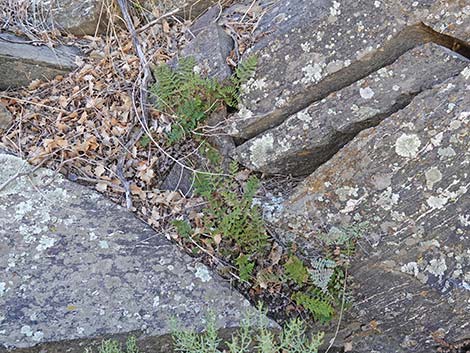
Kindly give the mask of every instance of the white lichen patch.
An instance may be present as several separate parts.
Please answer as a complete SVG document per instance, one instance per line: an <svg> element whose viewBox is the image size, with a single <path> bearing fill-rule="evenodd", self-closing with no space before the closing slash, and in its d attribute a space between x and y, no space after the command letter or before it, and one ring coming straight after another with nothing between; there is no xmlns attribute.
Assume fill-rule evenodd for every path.
<svg viewBox="0 0 470 353"><path fill-rule="evenodd" d="M319 82L322 78L323 77L322 75L323 69L325 65L320 63L316 63L314 64L309 64L305 67L302 68L302 72L304 73L304 77L302 79L302 83L305 84L311 83L315 83Z"/></svg>
<svg viewBox="0 0 470 353"><path fill-rule="evenodd" d="M54 244L56 239L43 235L39 241L39 245L36 248L36 250L40 252L52 247Z"/></svg>
<svg viewBox="0 0 470 353"><path fill-rule="evenodd" d="M242 105L239 110L237 114L236 113L237 120L248 120L252 118L253 118L254 115L252 111L247 108L247 107Z"/></svg>
<svg viewBox="0 0 470 353"><path fill-rule="evenodd" d="M308 123L312 121L313 117L309 114L307 110L302 110L296 114L296 118L304 122Z"/></svg>
<svg viewBox="0 0 470 353"><path fill-rule="evenodd" d="M453 120L449 125L450 129L452 130L456 130L460 128L462 124L463 123L459 120Z"/></svg>
<svg viewBox="0 0 470 353"><path fill-rule="evenodd" d="M100 240L98 244L101 249L109 249L109 245L107 241L106 240L102 240L101 242Z"/></svg>
<svg viewBox="0 0 470 353"><path fill-rule="evenodd" d="M461 75L467 80L470 79L470 66L466 67L463 71L462 69Z"/></svg>
<svg viewBox="0 0 470 353"><path fill-rule="evenodd" d="M21 334L26 335L24 336L31 337L33 334L33 332L30 326L29 325L25 325L23 326L22 326L20 330Z"/></svg>
<svg viewBox="0 0 470 353"><path fill-rule="evenodd" d="M378 200L377 199L377 204L385 210L390 210L392 209L394 205L398 204L399 198L400 198L398 194L392 192L392 187L388 187L386 190L381 193Z"/></svg>
<svg viewBox="0 0 470 353"><path fill-rule="evenodd" d="M401 267L401 272L412 275L416 277L418 276L419 272L419 268L417 263L415 262L410 262L406 264L402 266Z"/></svg>
<svg viewBox="0 0 470 353"><path fill-rule="evenodd" d="M335 192L338 196L340 201L344 201L343 202L347 200L351 197L357 197L358 195L358 188L355 187L355 188L347 186L343 187L342 187L335 190Z"/></svg>
<svg viewBox="0 0 470 353"><path fill-rule="evenodd" d="M426 271L434 275L439 277L444 275L447 268L446 262L444 257L443 257L439 259L432 259L426 268Z"/></svg>
<svg viewBox="0 0 470 353"><path fill-rule="evenodd" d="M430 196L426 201L429 206L434 209L441 209L447 204L448 200L448 198L443 196Z"/></svg>
<svg viewBox="0 0 470 353"><path fill-rule="evenodd" d="M341 2L333 1L332 6L331 8L330 6L330 15L335 17L341 14L341 11L339 9L341 4L339 3Z"/></svg>
<svg viewBox="0 0 470 353"><path fill-rule="evenodd" d="M375 94L373 90L369 87L365 87L367 88L360 88L359 91L360 95L362 98L367 100L372 98Z"/></svg>
<svg viewBox="0 0 470 353"><path fill-rule="evenodd" d="M448 146L450 147L440 148L438 150L438 154L441 159L444 158L450 158L455 156L456 154L455 150L452 147Z"/></svg>
<svg viewBox="0 0 470 353"><path fill-rule="evenodd" d="M201 264L198 264L196 268L195 276L201 280L203 282L207 282L211 280L212 278L212 277L207 267Z"/></svg>
<svg viewBox="0 0 470 353"><path fill-rule="evenodd" d="M409 158L413 158L417 156L421 142L419 138L416 134L403 134L395 141L395 151L399 156Z"/></svg>
<svg viewBox="0 0 470 353"><path fill-rule="evenodd" d="M273 143L274 145L274 139L272 134L269 133L261 137L254 139L249 149L250 151L250 161L255 167L259 167L266 164L274 148Z"/></svg>
<svg viewBox="0 0 470 353"><path fill-rule="evenodd" d="M37 331L36 333L35 331L32 337L32 340L36 342L40 342L43 338L44 337L44 333L41 331Z"/></svg>
<svg viewBox="0 0 470 353"><path fill-rule="evenodd" d="M152 303L153 308L158 308L160 303L160 298L158 295L154 297L153 300L153 305Z"/></svg>
<svg viewBox="0 0 470 353"><path fill-rule="evenodd" d="M434 184L442 180L442 174L438 168L437 167L433 167L431 168L425 172L426 184L427 188L431 190L433 189Z"/></svg>
<svg viewBox="0 0 470 353"><path fill-rule="evenodd" d="M463 227L467 227L470 226L470 214L465 214L467 215L459 215L458 220L459 218L459 221Z"/></svg>
<svg viewBox="0 0 470 353"><path fill-rule="evenodd" d="M308 42L304 42L306 43L301 43L300 45L302 49L305 53L309 53L311 49L311 44Z"/></svg>
<svg viewBox="0 0 470 353"><path fill-rule="evenodd" d="M254 78L250 78L246 83L242 85L241 90L243 93L247 94L254 91L263 91L268 85L267 80L264 76L263 78L256 79Z"/></svg>
<svg viewBox="0 0 470 353"><path fill-rule="evenodd" d="M443 138L444 135L443 132L440 132L437 134L432 138L431 137L431 142L433 146L437 147L441 145Z"/></svg>
<svg viewBox="0 0 470 353"><path fill-rule="evenodd" d="M6 283L4 282L0 282L0 297L4 296L3 295L6 291Z"/></svg>

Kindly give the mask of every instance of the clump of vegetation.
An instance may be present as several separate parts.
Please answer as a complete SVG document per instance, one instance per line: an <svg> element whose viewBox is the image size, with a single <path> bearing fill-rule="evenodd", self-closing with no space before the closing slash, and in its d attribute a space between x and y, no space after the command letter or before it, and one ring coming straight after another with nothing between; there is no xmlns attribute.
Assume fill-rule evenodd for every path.
<svg viewBox="0 0 470 353"><path fill-rule="evenodd" d="M232 162L225 174L220 166L220 156L205 143L202 148L204 155L209 161L209 167L212 173L199 173L195 179L194 193L202 199L204 206L188 218L172 221L182 242L196 254L209 255L209 262L213 264L215 258L220 259L219 273L232 277L236 275L240 289L256 301L265 299L267 292L268 300L277 295L290 299L289 303L284 300L286 311L281 317L289 317L288 304L296 304L296 309L292 314L302 311L321 323L331 320L339 308L343 307L344 302L346 275L345 271L354 252L354 244L366 229L363 225L340 228L334 228L327 234L318 235L319 249L323 249L323 256L307 262L295 255L296 249L282 249L269 235L264 224L259 206L252 204L259 187L259 180L245 170L240 171L236 163Z"/></svg>
<svg viewBox="0 0 470 353"><path fill-rule="evenodd" d="M206 201L206 205L202 211L204 216L197 222L201 224L198 230L192 228L188 222L181 220L175 220L173 224L181 236L195 239L214 249L219 249L224 258L232 262L238 267L240 280L249 281L255 265L252 259L256 256L265 253L268 247L268 238L259 207L253 204L253 199L259 187L259 181L255 176L251 176L241 184L236 178L238 171L238 166L236 162L232 162L229 167L228 176L221 173L205 174L197 174L195 184L195 194L202 197Z"/></svg>
<svg viewBox="0 0 470 353"><path fill-rule="evenodd" d="M273 263L265 260L270 258L275 241L269 237L262 219L260 208L252 203L259 187L259 180L247 171L239 171L237 163L231 163L227 171L221 168L220 156L203 141L199 151L208 162L207 172L197 173L195 177L194 194L202 198L204 206L200 211L185 219L176 220L172 222L185 246L197 254L208 254L211 258L210 262L214 264L214 257L222 261L229 274L236 274L238 282L244 285L243 290L255 296L266 289L270 294L281 293L319 322L325 322L331 319L342 302L346 277L344 269L348 264L347 258L353 253L354 243L360 232L353 229L341 229L337 233L318 236L326 254L307 264L288 249L272 257L278 259ZM257 61L255 57L250 57L240 64L228 82L220 83L214 79L202 77L194 59L190 57L180 60L178 67L173 69L166 65L156 67L155 74L157 82L151 89L157 99L157 109L173 117L171 129L167 134L169 143L176 143L196 131L200 125L210 114L223 106L238 107L241 85L249 80L255 70ZM149 144L145 137L141 141L142 145Z"/></svg>
<svg viewBox="0 0 470 353"><path fill-rule="evenodd" d="M266 313L260 305L257 311L246 315L242 321L239 329L234 332L228 341L224 341L218 334L215 315L211 313L207 314L206 326L203 332L199 333L193 330L181 329L175 319L171 321L173 348L174 352L189 353L317 353L324 336L323 332L314 334L308 333L305 323L299 318L290 320L283 326L281 331L275 330L269 327L266 317ZM97 353L139 353L135 337L130 337L127 341L125 347L115 340L109 340L103 341ZM91 349L87 348L84 353L93 353Z"/></svg>
<svg viewBox="0 0 470 353"><path fill-rule="evenodd" d="M187 353L267 353L317 353L320 345L322 345L323 333L312 335L307 334L305 324L299 319L292 319L284 325L282 331L275 334L272 330L268 328L263 311L260 308L258 321L249 316L243 321L239 330L233 335L229 341L224 342L217 334L215 316L209 314L206 327L203 333L199 334L194 331L182 330L174 326L173 337L175 351ZM222 345L228 349L221 349Z"/></svg>
<svg viewBox="0 0 470 353"><path fill-rule="evenodd" d="M321 234L317 237L324 252L324 257L319 257L310 262L308 268L297 256L291 256L289 260L284 265L286 278L296 284L300 289L295 291L291 297L297 304L309 312L318 322L327 322L333 317L335 310L344 300L345 292L346 270L349 265L349 261L354 253L356 241L363 235L367 228L366 222L360 224L338 228L332 228L328 234Z"/></svg>
<svg viewBox="0 0 470 353"><path fill-rule="evenodd" d="M117 340L106 340L102 342L98 350L98 353L139 353L139 350L137 346L137 342L135 337L132 336L128 338L124 348ZM93 353L93 351L89 348L85 349L85 353Z"/></svg>
<svg viewBox="0 0 470 353"><path fill-rule="evenodd" d="M154 72L156 83L151 87L151 91L156 98L156 108L174 118L171 129L168 133L168 141L172 144L183 139L190 134L212 113L224 105L234 108L238 106L241 85L249 80L256 68L257 58L253 56L248 58L239 64L231 78L226 83L220 83L214 78L203 77L199 72L195 59L191 57L183 58L179 61L177 68L173 69L166 64L158 66Z"/></svg>

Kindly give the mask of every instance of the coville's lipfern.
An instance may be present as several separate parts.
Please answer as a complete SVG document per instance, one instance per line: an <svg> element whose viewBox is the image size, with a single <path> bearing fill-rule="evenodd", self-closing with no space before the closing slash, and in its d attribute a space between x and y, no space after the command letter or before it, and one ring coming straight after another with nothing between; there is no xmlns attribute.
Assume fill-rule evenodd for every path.
<svg viewBox="0 0 470 353"><path fill-rule="evenodd" d="M151 88L151 93L155 96L157 109L174 118L168 137L170 144L179 141L196 129L200 123L206 119L212 112L224 105L234 108L238 107L241 86L253 75L256 68L257 61L256 57L249 57L236 68L232 77L225 83L220 83L214 78L202 77L197 69L196 60L190 57L180 59L177 68L172 68L166 64L158 66L154 71L156 82Z"/></svg>

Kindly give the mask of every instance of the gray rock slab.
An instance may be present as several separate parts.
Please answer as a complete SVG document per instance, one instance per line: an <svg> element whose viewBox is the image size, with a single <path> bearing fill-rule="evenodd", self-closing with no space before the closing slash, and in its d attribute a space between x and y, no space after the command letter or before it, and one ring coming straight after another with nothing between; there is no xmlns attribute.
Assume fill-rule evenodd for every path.
<svg viewBox="0 0 470 353"><path fill-rule="evenodd" d="M12 114L10 112L5 106L0 103L0 130L2 130L7 129L10 123L12 122L13 118Z"/></svg>
<svg viewBox="0 0 470 353"><path fill-rule="evenodd" d="M152 8L156 8L163 12L163 13L177 9L180 9L176 15L185 19L191 20L195 19L202 14L209 8L220 3L220 0L151 0L147 2L143 5L150 9Z"/></svg>
<svg viewBox="0 0 470 353"><path fill-rule="evenodd" d="M37 14L45 14L43 20L50 25L64 32L76 35L93 35L101 33L106 30L107 18L109 9L107 3L101 0L36 0L33 5L37 8Z"/></svg>
<svg viewBox="0 0 470 353"><path fill-rule="evenodd" d="M175 163L171 168L168 174L165 178L161 184L159 188L162 190L175 191L179 191L185 196L191 196L195 177L193 172Z"/></svg>
<svg viewBox="0 0 470 353"><path fill-rule="evenodd" d="M201 71L201 74L216 78L221 81L231 76L231 70L226 61L227 58L233 48L233 40L219 25L212 23L202 29L181 52L180 57L194 57Z"/></svg>
<svg viewBox="0 0 470 353"><path fill-rule="evenodd" d="M349 273L353 276L353 306L344 323L343 337L352 342L354 352L436 352L436 341L433 337L443 338L451 345L469 337L470 287L470 199L469 195L470 179L470 64L459 75L417 96L407 107L381 122L378 126L363 131L327 162L321 166L301 184L286 203L277 218L276 228L284 239L296 242L306 257L314 256L319 251L315 238L322 230L331 236L343 227L363 222L368 222Z"/></svg>
<svg viewBox="0 0 470 353"><path fill-rule="evenodd" d="M279 124L290 115L325 97L330 93L345 87L391 63L404 53L417 45L431 41L466 52L470 57L469 46L433 31L419 22L423 21L437 30L442 29L448 34L458 36L468 41L470 34L464 30L470 26L469 7L461 2L438 2L433 0L419 1L408 0L396 1L347 0L343 1L327 0L316 1L313 7L311 0L281 0L264 15L257 28L261 38L245 55L256 55L259 59L258 69L252 80L246 84L241 109L228 123L227 131L239 138L248 139Z"/></svg>
<svg viewBox="0 0 470 353"><path fill-rule="evenodd" d="M346 143L362 130L376 125L396 111L405 107L419 93L459 73L470 61L445 48L430 43L416 48L404 54L394 63L343 89L334 93L302 110L287 119L281 124L249 140L234 151L235 158L248 168L270 174L306 175L311 173L320 165L329 159Z"/></svg>
<svg viewBox="0 0 470 353"><path fill-rule="evenodd" d="M219 328L237 326L241 317L250 307L248 302L206 267L187 255L124 209L112 203L98 193L83 186L72 183L50 170L33 168L14 155L0 154L0 295L0 347L29 347L39 343L91 337L141 330L148 335L162 335L169 332L169 319L176 316L187 327L202 329L207 310L213 310L217 316Z"/></svg>
<svg viewBox="0 0 470 353"><path fill-rule="evenodd" d="M80 51L75 47L60 46L52 49L46 46L36 46L26 43L24 39L7 33L0 33L0 90L5 90L11 88L17 88L22 86L26 86L32 81L36 79L51 79L58 75L62 75L76 68L75 58L80 55Z"/></svg>

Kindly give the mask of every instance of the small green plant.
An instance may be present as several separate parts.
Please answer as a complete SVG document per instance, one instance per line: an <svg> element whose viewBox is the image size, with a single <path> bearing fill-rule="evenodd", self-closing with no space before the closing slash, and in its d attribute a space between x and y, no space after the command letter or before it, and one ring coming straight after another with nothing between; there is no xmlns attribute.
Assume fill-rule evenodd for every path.
<svg viewBox="0 0 470 353"><path fill-rule="evenodd" d="M303 262L296 256L291 256L288 261L284 265L285 273L288 279L293 280L296 284L301 285L307 281L308 277L308 271Z"/></svg>
<svg viewBox="0 0 470 353"><path fill-rule="evenodd" d="M241 327L234 333L229 341L223 342L227 349L222 349L222 339L218 338L217 334L215 317L212 313L208 317L206 327L203 333L196 333L195 331L179 329L175 323L173 323L173 333L172 333L175 351L185 353L299 353L317 353L323 339L323 333L312 335L307 334L305 324L298 318L290 321L283 327L282 331L274 334L273 330L268 327L265 313L260 306L257 319L249 315L241 322Z"/></svg>
<svg viewBox="0 0 470 353"><path fill-rule="evenodd" d="M253 199L259 186L259 180L253 176L242 182L237 181L238 166L236 162L232 162L229 167L228 174L216 173L200 173L195 176L195 195L202 197L206 205L202 210L203 216L199 225L197 235L190 223L185 220L176 220L172 223L178 233L183 239L187 238L220 250L220 254L237 267L240 281L249 281L255 268L255 258L263 254L268 246L268 238L259 207L253 204Z"/></svg>
<svg viewBox="0 0 470 353"><path fill-rule="evenodd" d="M204 217L203 221L205 230L211 235L213 239L220 237L221 241L226 243L224 248L230 248L236 256L245 255L249 256L254 254L263 252L267 246L267 242L268 238L261 215L261 211L257 205L253 205L253 198L259 187L259 180L254 176L249 177L243 186L243 190L240 192L240 183L234 178L238 171L238 166L236 162L231 162L229 169L229 176L225 176L220 174L197 174L195 184L195 194L203 197L207 201L207 206L204 210Z"/></svg>
<svg viewBox="0 0 470 353"><path fill-rule="evenodd" d="M313 315L315 319L322 323L327 322L331 320L333 316L335 311L333 306L332 299L326 295L310 290L310 292L297 292L292 295L292 299L299 305L303 307Z"/></svg>
<svg viewBox="0 0 470 353"><path fill-rule="evenodd" d="M139 350L137 346L137 342L135 337L132 336L127 339L124 350L119 341L113 340L106 340L102 342L99 348L98 353L139 353ZM86 348L85 353L93 353L90 348Z"/></svg>
<svg viewBox="0 0 470 353"><path fill-rule="evenodd" d="M251 277L255 264L249 260L251 259L246 255L241 255L236 259L236 264L238 267L240 280L244 281L248 281Z"/></svg>
<svg viewBox="0 0 470 353"><path fill-rule="evenodd" d="M256 68L257 57L250 57L243 61L235 70L233 75L226 84L219 83L216 79L203 77L198 72L195 59L190 57L180 59L177 69L173 69L166 64L158 66L154 71L156 82L151 88L152 94L156 96L156 108L163 112L176 117L168 134L168 142L173 143L179 141L196 129L199 124L203 121L214 111L225 105L236 108L239 102L240 88L253 74Z"/></svg>

